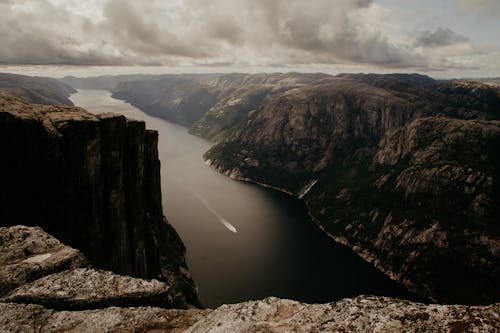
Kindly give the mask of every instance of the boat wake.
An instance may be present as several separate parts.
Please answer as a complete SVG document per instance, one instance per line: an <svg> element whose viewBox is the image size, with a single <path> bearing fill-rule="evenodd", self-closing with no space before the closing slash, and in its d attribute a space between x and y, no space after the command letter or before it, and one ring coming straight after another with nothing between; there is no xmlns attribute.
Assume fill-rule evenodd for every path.
<svg viewBox="0 0 500 333"><path fill-rule="evenodd" d="M237 230L234 225L233 225L226 219L219 214L208 201L206 198L196 191L192 189L185 186L177 181L173 180L177 183L192 194L204 205L206 209L210 211L220 222L223 225L230 231L237 234Z"/></svg>

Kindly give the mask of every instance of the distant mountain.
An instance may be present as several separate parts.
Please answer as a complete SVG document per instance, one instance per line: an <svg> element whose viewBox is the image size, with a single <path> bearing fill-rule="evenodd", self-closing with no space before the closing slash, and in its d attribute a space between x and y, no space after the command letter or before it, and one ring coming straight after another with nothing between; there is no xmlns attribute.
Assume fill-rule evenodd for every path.
<svg viewBox="0 0 500 333"><path fill-rule="evenodd" d="M307 74L297 73L251 74L234 73L230 74L199 74L165 75L159 76L154 79L123 82L119 83L113 90L113 97L127 101L149 114L190 127L192 133L209 138L213 138L242 120L248 113L257 108L267 99L268 95L321 81L332 76L319 73Z"/></svg>
<svg viewBox="0 0 500 333"><path fill-rule="evenodd" d="M63 105L72 106L73 104L68 98L70 94L76 92L73 88L61 82L56 79L43 77L33 77L21 75L5 73L0 73L0 89L11 94L23 99L27 102L39 104L56 105Z"/></svg>
<svg viewBox="0 0 500 333"><path fill-rule="evenodd" d="M500 85L500 77L494 77L492 78L470 78L464 79L462 80L470 81L486 83L491 84Z"/></svg>
<svg viewBox="0 0 500 333"><path fill-rule="evenodd" d="M187 126L191 125L216 103L219 92L211 86L207 84L213 77L204 75L164 75L151 80L141 80L125 82L121 82L112 90L113 94L112 97L124 100L128 102L149 114L169 120Z"/></svg>
<svg viewBox="0 0 500 333"><path fill-rule="evenodd" d="M157 79L161 76L150 75L144 74L138 74L136 75L108 75L92 77L87 77L81 78L73 76L68 76L58 79L62 82L76 89L86 89L107 90L111 91L115 88L118 83L122 82L126 82L140 80L146 80Z"/></svg>

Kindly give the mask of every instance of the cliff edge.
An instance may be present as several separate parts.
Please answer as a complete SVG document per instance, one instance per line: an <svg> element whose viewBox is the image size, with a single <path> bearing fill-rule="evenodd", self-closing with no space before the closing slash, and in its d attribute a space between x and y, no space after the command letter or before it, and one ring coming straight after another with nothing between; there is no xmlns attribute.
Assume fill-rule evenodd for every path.
<svg viewBox="0 0 500 333"><path fill-rule="evenodd" d="M155 278L168 283L184 298L177 306L199 305L196 289L187 269L184 257L185 249L179 237L163 216L160 185L160 164L157 151L157 132L146 130L144 123L113 114L93 115L80 108L28 104L4 92L0 92L0 155L4 162L0 164L0 225L5 226L22 224L28 226L40 226L66 244L83 252L93 266L120 274L144 278Z"/></svg>

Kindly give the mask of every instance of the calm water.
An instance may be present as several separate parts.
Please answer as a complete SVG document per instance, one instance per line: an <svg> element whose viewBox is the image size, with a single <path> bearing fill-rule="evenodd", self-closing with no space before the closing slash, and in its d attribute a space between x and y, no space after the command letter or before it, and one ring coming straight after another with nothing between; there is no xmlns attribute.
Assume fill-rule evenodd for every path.
<svg viewBox="0 0 500 333"><path fill-rule="evenodd" d="M212 145L209 141L188 134L186 128L147 115L129 104L111 98L109 92L94 90L82 90L70 97L75 104L95 113L110 112L120 113L128 117L145 121L147 128L159 130L159 153L161 162L163 204L165 215L181 236L187 248L187 260L192 276L197 284L202 302L207 306L213 307L222 304L274 296L313 303L330 301L362 294L371 294L413 299L412 295L361 259L348 248L334 242L323 234L311 221L304 206L300 201L282 193L246 183L234 181L215 172L205 165L201 155Z"/></svg>

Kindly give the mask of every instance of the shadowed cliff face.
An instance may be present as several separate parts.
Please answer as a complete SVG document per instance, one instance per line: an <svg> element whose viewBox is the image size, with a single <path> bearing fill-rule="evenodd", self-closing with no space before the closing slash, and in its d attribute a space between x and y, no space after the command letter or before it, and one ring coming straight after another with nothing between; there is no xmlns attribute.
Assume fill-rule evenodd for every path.
<svg viewBox="0 0 500 333"><path fill-rule="evenodd" d="M107 114L95 116L80 108L36 105L27 104L7 94L0 93L0 154L5 162L0 165L0 222L2 226L21 224L32 226L40 226L67 244L82 251L96 267L111 270L117 273L147 278L158 278L176 286L177 290L185 296L185 303L198 304L195 287L188 273L184 259L184 247L176 232L164 219L161 204L159 161L157 154L157 133L145 129L143 122L129 120L122 116Z"/></svg>
<svg viewBox="0 0 500 333"><path fill-rule="evenodd" d="M498 182L500 174L500 121L500 91L496 88L476 83L453 81L434 83L419 76L345 75L329 82L310 87L292 89L270 100L227 133L222 141L204 155L211 165L233 178L250 180L281 188L304 199L319 224L336 240L352 247L357 253L393 278L403 283L413 291L439 302L486 303L499 300L499 231L497 223L500 206Z"/></svg>

